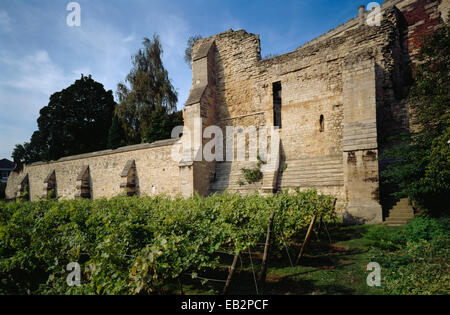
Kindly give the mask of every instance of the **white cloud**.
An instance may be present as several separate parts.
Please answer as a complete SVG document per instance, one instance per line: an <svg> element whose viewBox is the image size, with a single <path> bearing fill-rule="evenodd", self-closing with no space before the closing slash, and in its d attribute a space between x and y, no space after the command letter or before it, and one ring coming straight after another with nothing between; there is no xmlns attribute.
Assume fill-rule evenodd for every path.
<svg viewBox="0 0 450 315"><path fill-rule="evenodd" d="M30 132L21 126L19 127L15 124L2 124L0 127L0 133L2 137L0 149L0 159L6 158L11 159L12 150L13 150L16 144L22 144L25 140L30 138L31 134Z"/></svg>
<svg viewBox="0 0 450 315"><path fill-rule="evenodd" d="M66 87L72 79L71 76L67 76L51 59L47 51L43 50L38 50L28 55L16 55L3 51L0 52L0 68L4 69L0 74L0 119L1 123L0 128L1 139L0 156L9 158L12 150L15 144L28 141L36 127L36 120L39 114L39 110L48 104L50 95Z"/></svg>
<svg viewBox="0 0 450 315"><path fill-rule="evenodd" d="M44 94L29 92L4 86L0 86L0 133L1 137L0 142L0 158L10 158L13 148L17 144L29 141L33 131L37 129L37 125L36 121L40 108L48 104L48 98Z"/></svg>
<svg viewBox="0 0 450 315"><path fill-rule="evenodd" d="M157 25L156 32L159 36L164 50L163 60L165 66L169 73L169 76L178 93L178 109L182 109L186 100L187 100L191 86L191 81L192 74L188 66L184 61L184 54L188 38L192 35L190 25L181 15L171 14L160 16L160 19L156 24L154 18L147 20L150 22Z"/></svg>
<svg viewBox="0 0 450 315"><path fill-rule="evenodd" d="M181 17L177 15L170 15L164 16L164 19L158 25L157 33L160 34L161 39L162 43L165 47L169 54L182 56L183 54L187 39L189 36L189 26L187 22Z"/></svg>
<svg viewBox="0 0 450 315"><path fill-rule="evenodd" d="M114 26L100 21L92 19L85 23L82 27L75 30L67 28L63 29L63 36L67 38L68 49L72 50L72 55L77 56L77 60L84 63L80 66L75 71L79 72L78 77L82 73L86 75L92 74L94 80L102 83L107 90L111 89L115 91L118 82L124 79L131 66L130 58L133 52L132 47L135 36L134 34L127 36Z"/></svg>
<svg viewBox="0 0 450 315"><path fill-rule="evenodd" d="M44 39L57 40L54 46L37 45L20 53L12 47L0 47L0 135L0 158L9 156L15 144L28 141L36 127L36 120L42 107L47 105L50 95L70 85L83 74L92 74L94 80L103 83L106 89L116 90L117 83L125 78L131 67L131 57L141 45L143 37L150 37L154 32L160 35L164 51L164 63L169 72L173 84L179 93L179 102L178 107L182 108L187 98L191 84L191 72L183 59L186 42L191 33L189 24L182 14L171 13L167 14L160 14L141 21L147 24L137 29L145 29L144 33L131 29L125 30L100 18L91 18L84 20L80 28L70 28L64 23L59 24L44 35L41 43L47 43ZM11 20L5 11L0 10L0 31L5 30L5 24L11 30ZM41 16L47 13L39 11L34 15ZM30 20L25 18L28 29Z"/></svg>
<svg viewBox="0 0 450 315"><path fill-rule="evenodd" d="M51 47L40 47L22 54L8 47L0 47L0 132L2 136L0 140L0 158L5 157L9 158L15 144L24 142L29 140L33 132L37 127L36 122L40 109L48 104L50 95L67 87L80 77L81 73L86 75L92 74L94 79L104 84L106 89L115 89L117 82L125 76L130 67L130 60L131 52L128 41L132 41L131 36L126 37L113 26L94 21L94 25L89 27L83 26L77 29L69 28L65 26L55 29L53 37L65 41L65 52L62 56L59 50L55 50ZM128 39L124 43L123 39Z"/></svg>
<svg viewBox="0 0 450 315"><path fill-rule="evenodd" d="M125 44L126 43L131 42L135 40L135 34L132 34L128 36L122 40Z"/></svg>
<svg viewBox="0 0 450 315"><path fill-rule="evenodd" d="M57 65L52 62L47 51L45 50L38 50L32 54L24 56L19 56L6 53L0 54L1 58L0 63L6 66L8 75L13 77L2 78L3 83L1 85L5 85L11 87L25 90L27 92L32 92L44 94L48 96L57 91L62 89L69 80L69 79Z"/></svg>
<svg viewBox="0 0 450 315"><path fill-rule="evenodd" d="M6 32L10 32L11 30L11 20L7 12L3 10L0 10L0 31Z"/></svg>
<svg viewBox="0 0 450 315"><path fill-rule="evenodd" d="M20 124L25 123L33 126L36 121L37 115L42 107L46 106L49 100L49 97L40 93L11 88L6 86L0 86L0 100L1 124L15 122Z"/></svg>

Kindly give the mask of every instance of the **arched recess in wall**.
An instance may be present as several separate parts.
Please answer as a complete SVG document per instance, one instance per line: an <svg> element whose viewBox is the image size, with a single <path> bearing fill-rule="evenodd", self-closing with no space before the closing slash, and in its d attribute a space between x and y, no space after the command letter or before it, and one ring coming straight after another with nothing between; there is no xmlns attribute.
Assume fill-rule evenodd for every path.
<svg viewBox="0 0 450 315"><path fill-rule="evenodd" d="M30 188L29 177L28 173L24 175L23 176L20 180L19 180L17 189L18 193L17 197L25 201L29 201L30 199Z"/></svg>
<svg viewBox="0 0 450 315"><path fill-rule="evenodd" d="M135 160L128 160L121 174L122 182L121 180L120 188L126 190L127 196L132 196L137 195L137 190L136 169Z"/></svg>
<svg viewBox="0 0 450 315"><path fill-rule="evenodd" d="M90 174L90 170L88 165L84 165L82 169L77 178L77 187L76 187L78 191L75 198L91 199L92 197L91 181Z"/></svg>
<svg viewBox="0 0 450 315"><path fill-rule="evenodd" d="M325 131L325 122L324 115L321 115L319 120L320 128L319 130L321 133Z"/></svg>
<svg viewBox="0 0 450 315"><path fill-rule="evenodd" d="M44 189L47 197L52 198L56 198L57 196L57 191L56 174L55 170L52 170L49 174L44 181L45 187Z"/></svg>

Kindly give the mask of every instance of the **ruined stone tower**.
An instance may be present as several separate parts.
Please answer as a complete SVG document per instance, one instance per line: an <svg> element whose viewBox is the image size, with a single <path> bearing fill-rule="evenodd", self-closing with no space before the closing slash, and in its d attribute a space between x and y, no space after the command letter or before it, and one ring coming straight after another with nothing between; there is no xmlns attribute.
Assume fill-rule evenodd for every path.
<svg viewBox="0 0 450 315"><path fill-rule="evenodd" d="M193 85L185 112L186 125L191 125L195 118L204 117L203 128L217 123L225 134L228 126L244 129L251 127L280 127L281 148L276 172L264 172L261 182L245 185L239 184L243 168L253 164L248 161L228 161L211 163L197 162L192 170L193 182L192 189L204 194L229 190L244 193L255 191L272 192L283 190L315 188L324 193L334 194L338 199L346 222L379 223L383 220L380 199L380 153L391 145L389 138L409 128L408 106L405 101L409 83L409 67L420 47L422 36L430 33L440 26L449 1L410 1L386 1L377 11L367 12L364 7L358 7L358 16L290 53L268 59L261 59L259 36L242 31L229 31L198 41L193 48Z"/></svg>
<svg viewBox="0 0 450 315"><path fill-rule="evenodd" d="M120 193L125 189L128 195L179 194L189 196L197 192L203 195L226 191L249 193L256 190L265 193L294 189L316 189L323 193L336 195L344 220L349 223L381 223L383 219L379 174L384 165L378 159L383 150L391 146L389 137L409 128L408 104L405 100L408 92L410 69L419 50L422 36L431 33L443 23L443 18L450 6L448 0L388 0L376 11L367 12L363 6L358 9L358 16L289 53L268 59L261 59L259 36L242 31L229 31L199 40L192 48L192 88L184 110L185 127L191 130L198 128L202 133L214 126L219 126L225 136L222 140L225 148L232 146L231 157L211 161L195 158L210 139L196 138L185 131L180 139L176 139L65 158L47 163L36 163L25 167L21 173L13 173L8 182L7 197L12 198L27 190L30 200L36 200L50 190L62 198L94 198L111 197ZM270 136L266 151L271 153L270 167L263 165L261 169L262 179L251 184L243 183L241 168L256 167L256 157L240 160L235 157L235 137L250 130L270 129L279 126L276 136L280 139L279 148L269 142L275 135ZM182 152L187 157L176 161L171 156L174 151ZM226 134L229 127L234 127L235 134ZM250 145L250 137L244 143Z"/></svg>

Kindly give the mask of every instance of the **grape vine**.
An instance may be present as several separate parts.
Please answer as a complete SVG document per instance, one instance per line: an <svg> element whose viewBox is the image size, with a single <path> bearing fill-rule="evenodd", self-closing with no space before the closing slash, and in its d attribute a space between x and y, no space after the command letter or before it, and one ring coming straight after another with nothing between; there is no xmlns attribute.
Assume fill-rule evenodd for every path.
<svg viewBox="0 0 450 315"><path fill-rule="evenodd" d="M168 282L179 280L183 274L189 273L195 276L205 270L216 270L220 264L218 250L239 253L264 242L270 214L275 211L273 231L273 249L281 249L303 236L313 216L319 215L327 222L337 221L332 196L320 195L315 191L283 193L268 197L258 195L242 196L235 194L214 195L207 198L196 196L186 199L180 197L172 198L164 196L139 198L122 196L107 200L76 200L68 201L46 200L31 202L0 203L0 294L158 294ZM82 269L82 286L69 288L66 283L67 272L64 267L70 262L78 262Z"/></svg>

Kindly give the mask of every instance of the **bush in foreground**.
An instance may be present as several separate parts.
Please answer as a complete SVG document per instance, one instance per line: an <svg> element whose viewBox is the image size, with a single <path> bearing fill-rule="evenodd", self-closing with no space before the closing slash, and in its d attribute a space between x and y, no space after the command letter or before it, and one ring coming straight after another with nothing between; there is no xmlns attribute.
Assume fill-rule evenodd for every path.
<svg viewBox="0 0 450 315"><path fill-rule="evenodd" d="M409 223L406 227L394 230L387 227L372 227L365 236L366 245L371 246L372 260L379 263L382 267L382 284L387 294L416 295L426 295L449 294L450 272L450 251L448 247L450 240L450 219L446 218L436 219L425 217L420 217Z"/></svg>
<svg viewBox="0 0 450 315"><path fill-rule="evenodd" d="M45 200L37 202L23 202L0 204L0 294L151 294L164 292L168 283L179 281L182 275L199 273L206 270L213 270L219 267L218 249L237 253L264 241L270 213L275 211L274 234L274 248L282 248L303 234L313 216L321 215L327 223L336 220L333 197L320 195L314 191L286 193L268 197L231 195L216 195L206 198L196 196L188 199L167 197L143 198L118 197L110 200L79 200L67 201ZM82 269L82 287L68 287L66 265L71 262L78 262Z"/></svg>

